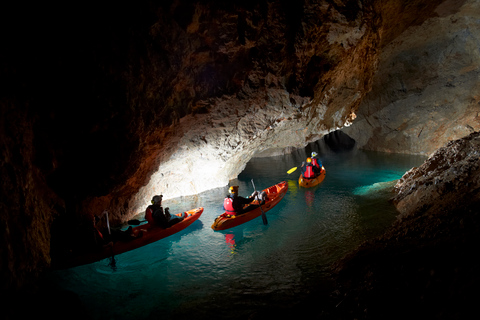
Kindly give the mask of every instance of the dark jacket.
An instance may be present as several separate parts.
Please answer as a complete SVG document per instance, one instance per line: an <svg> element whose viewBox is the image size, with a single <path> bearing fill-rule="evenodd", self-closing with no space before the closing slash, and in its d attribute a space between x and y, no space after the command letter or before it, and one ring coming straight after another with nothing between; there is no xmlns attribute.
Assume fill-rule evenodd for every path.
<svg viewBox="0 0 480 320"><path fill-rule="evenodd" d="M169 224L168 220L165 215L163 209L160 205L156 204L152 205L149 205L146 210L145 217L145 218L148 222L149 223L155 224L161 226L162 228L166 228L170 225Z"/></svg>

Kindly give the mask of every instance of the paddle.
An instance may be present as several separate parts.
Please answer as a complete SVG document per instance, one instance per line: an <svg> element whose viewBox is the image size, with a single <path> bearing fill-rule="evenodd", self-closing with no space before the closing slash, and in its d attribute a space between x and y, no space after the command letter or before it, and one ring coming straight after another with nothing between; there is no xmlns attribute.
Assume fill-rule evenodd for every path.
<svg viewBox="0 0 480 320"><path fill-rule="evenodd" d="M110 245L111 252L112 254L109 265L115 272L116 268L116 262L113 249L113 245L114 245L112 236L110 228L109 220L108 215L108 211L105 210L105 211L101 214L106 216L106 220L109 234L110 235L110 239L111 241L109 245Z"/></svg>
<svg viewBox="0 0 480 320"><path fill-rule="evenodd" d="M129 220L127 223L130 225L138 225L142 223L147 221L148 220L144 220L132 219L133 220Z"/></svg>
<svg viewBox="0 0 480 320"><path fill-rule="evenodd" d="M287 171L287 174L291 174L293 172L298 168L296 167L295 167L291 168L291 169Z"/></svg>
<svg viewBox="0 0 480 320"><path fill-rule="evenodd" d="M259 206L262 213L262 218L264 226L265 225L269 224L268 223L266 216L261 205L261 202ZM252 184L254 188L254 191L256 191L256 189L253 179L251 179Z"/></svg>

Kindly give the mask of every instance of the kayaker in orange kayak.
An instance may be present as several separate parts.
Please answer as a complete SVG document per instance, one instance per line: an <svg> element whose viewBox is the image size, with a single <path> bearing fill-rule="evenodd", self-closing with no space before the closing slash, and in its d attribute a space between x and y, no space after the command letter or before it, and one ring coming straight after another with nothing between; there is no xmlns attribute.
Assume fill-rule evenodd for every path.
<svg viewBox="0 0 480 320"><path fill-rule="evenodd" d="M322 167L322 163L320 159L317 158L317 154L318 155L316 152L312 152L311 154L312 164L317 167L319 172L320 172Z"/></svg>
<svg viewBox="0 0 480 320"><path fill-rule="evenodd" d="M248 204L254 201L255 197L258 193L257 191L254 191L250 197L246 198L238 195L238 186L231 186L229 189L229 194L224 200L224 204L223 206L226 213L233 216L239 215L243 213L248 212L259 205L252 205L245 208L244 209L244 205Z"/></svg>
<svg viewBox="0 0 480 320"><path fill-rule="evenodd" d="M306 161L306 162L302 163L302 174L304 178L309 179L316 177L320 172L320 169L317 167L312 163L312 160L309 156Z"/></svg>

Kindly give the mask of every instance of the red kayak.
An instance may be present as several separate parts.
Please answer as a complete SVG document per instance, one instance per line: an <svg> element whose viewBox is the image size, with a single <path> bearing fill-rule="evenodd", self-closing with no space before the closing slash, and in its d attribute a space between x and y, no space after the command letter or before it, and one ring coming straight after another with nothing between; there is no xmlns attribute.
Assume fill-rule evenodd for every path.
<svg viewBox="0 0 480 320"><path fill-rule="evenodd" d="M214 222L211 227L215 231L228 229L242 224L247 222L262 215L262 209L264 213L268 211L278 204L285 195L288 189L288 184L284 181L275 185L263 190L266 193L267 197L264 204L252 210L237 216L231 216L225 212L216 218ZM259 200L255 200L246 206L253 205L259 205Z"/></svg>
<svg viewBox="0 0 480 320"><path fill-rule="evenodd" d="M166 229L160 227L149 223L132 228L132 234L137 234L138 236L134 238L118 240L107 246L104 246L95 251L89 252L76 256L72 257L56 268L68 268L91 263L129 251L136 249L174 234L186 228L199 218L203 212L204 208L202 207L201 207L184 212L175 215L184 218L183 220Z"/></svg>

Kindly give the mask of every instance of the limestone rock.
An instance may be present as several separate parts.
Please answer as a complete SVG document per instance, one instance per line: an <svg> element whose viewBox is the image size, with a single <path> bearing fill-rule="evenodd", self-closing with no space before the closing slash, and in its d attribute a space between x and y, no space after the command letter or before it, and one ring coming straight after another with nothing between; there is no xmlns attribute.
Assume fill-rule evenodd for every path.
<svg viewBox="0 0 480 320"><path fill-rule="evenodd" d="M460 138L480 129L479 83L480 59L477 48L480 42L480 27L477 22L480 15L480 7L476 1L445 1L435 9L436 16L430 18L420 25L416 24L411 26L381 50L378 61L378 71L374 76L372 89L361 103L354 124L350 127L341 130L356 140L358 147L371 150L429 155L449 141Z"/></svg>
<svg viewBox="0 0 480 320"><path fill-rule="evenodd" d="M475 132L464 138L450 142L445 146L434 152L420 167L411 169L399 181L395 187L395 196L393 200L402 217L415 213L421 212L425 214L431 214L441 211L445 212L454 211L473 202L480 200L480 132Z"/></svg>

